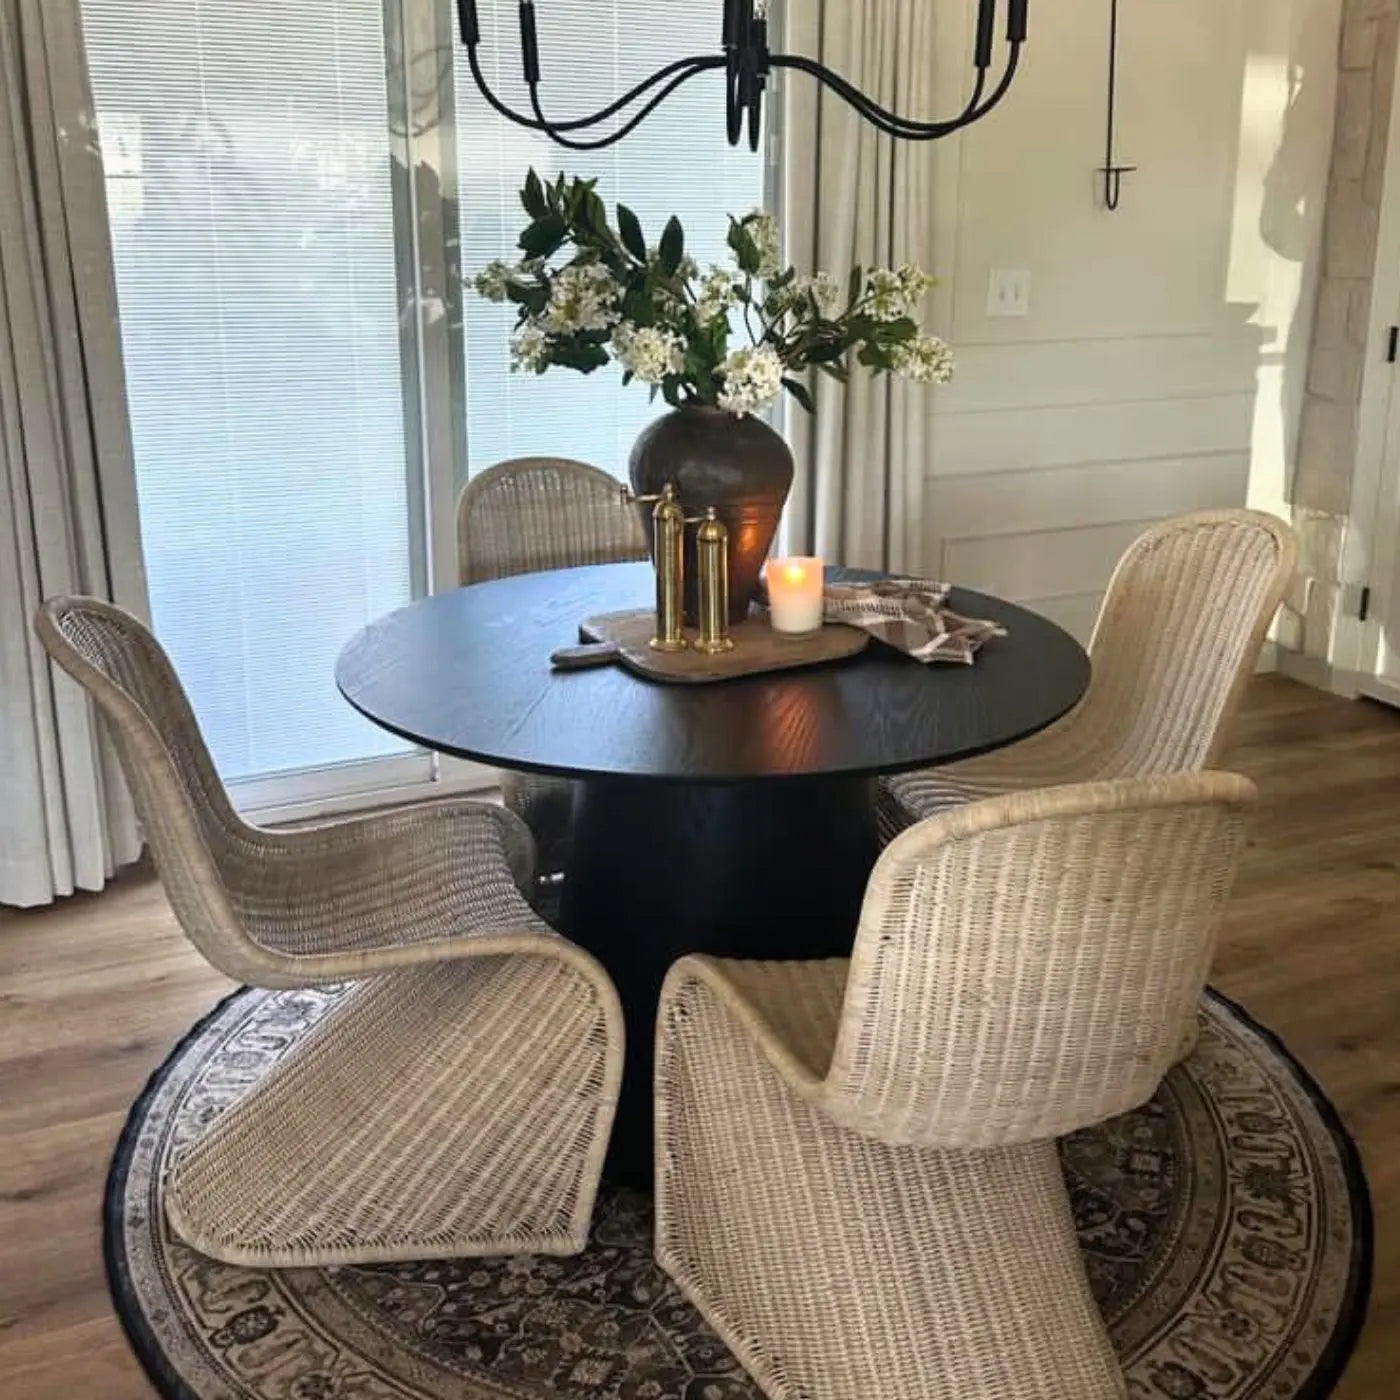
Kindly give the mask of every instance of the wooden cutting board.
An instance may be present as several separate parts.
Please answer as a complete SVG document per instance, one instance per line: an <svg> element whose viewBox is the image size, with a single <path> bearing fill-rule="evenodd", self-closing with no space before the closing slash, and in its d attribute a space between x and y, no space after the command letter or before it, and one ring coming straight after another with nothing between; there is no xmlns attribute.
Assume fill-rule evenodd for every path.
<svg viewBox="0 0 1400 1400"><path fill-rule="evenodd" d="M736 646L728 652L710 655L690 649L671 653L655 651L648 645L655 632L655 614L650 608L589 617L581 624L580 634L586 643L601 644L595 649L587 647L556 653L556 665L562 668L615 662L643 676L664 682L700 683L809 666L849 658L863 651L870 638L860 629L830 623L813 633L797 636L775 632L764 614L757 613L730 628Z"/></svg>

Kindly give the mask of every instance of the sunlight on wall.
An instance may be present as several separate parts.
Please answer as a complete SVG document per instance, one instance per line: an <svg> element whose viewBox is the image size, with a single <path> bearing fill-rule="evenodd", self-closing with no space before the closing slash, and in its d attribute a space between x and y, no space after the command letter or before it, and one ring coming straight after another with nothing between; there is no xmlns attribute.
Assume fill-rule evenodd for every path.
<svg viewBox="0 0 1400 1400"><path fill-rule="evenodd" d="M1250 8L1248 43L1242 78L1238 159L1227 295L1229 301L1255 304L1251 322L1260 328L1261 339L1252 435L1248 501L1253 506L1291 519L1293 487L1320 261L1335 99L1340 0L1297 0L1292 4L1255 5ZM1275 637L1287 649L1299 648L1309 601L1306 582L1300 580L1280 617Z"/></svg>

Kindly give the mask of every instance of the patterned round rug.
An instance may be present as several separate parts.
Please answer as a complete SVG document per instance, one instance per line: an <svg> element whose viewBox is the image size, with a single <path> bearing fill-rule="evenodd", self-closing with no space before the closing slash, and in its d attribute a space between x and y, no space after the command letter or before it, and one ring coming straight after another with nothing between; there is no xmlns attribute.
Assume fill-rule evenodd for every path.
<svg viewBox="0 0 1400 1400"><path fill-rule="evenodd" d="M160 1203L163 1163L262 1075L342 994L331 990L237 993L190 1032L135 1104L113 1162L105 1203L107 1264L115 1306L158 1391L174 1400L761 1400L761 1392L651 1261L649 1200L639 1194L603 1188L588 1252L570 1259L528 1257L264 1272L228 1266L199 1256L170 1235ZM1320 1090L1274 1038L1214 993L1204 1008L1201 1047L1144 1108L1065 1141L1061 1152L1093 1289L1111 1328L1135 1400L1315 1400L1331 1391L1356 1338L1369 1290L1371 1227L1366 1185L1354 1147Z"/></svg>

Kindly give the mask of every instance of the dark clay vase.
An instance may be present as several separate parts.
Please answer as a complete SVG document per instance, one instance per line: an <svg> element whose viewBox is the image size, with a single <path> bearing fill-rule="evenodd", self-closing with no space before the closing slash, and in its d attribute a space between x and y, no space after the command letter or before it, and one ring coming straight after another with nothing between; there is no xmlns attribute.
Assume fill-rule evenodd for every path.
<svg viewBox="0 0 1400 1400"><path fill-rule="evenodd" d="M730 622L737 622L746 616L793 480L793 456L781 436L759 418L732 414L714 407L687 406L674 410L649 425L637 439L630 457L630 481L637 495L653 495L672 482L688 517L701 515L712 505L729 533ZM685 619L688 626L697 625L697 586L694 526L686 530ZM654 548L651 505L638 505L649 542Z"/></svg>

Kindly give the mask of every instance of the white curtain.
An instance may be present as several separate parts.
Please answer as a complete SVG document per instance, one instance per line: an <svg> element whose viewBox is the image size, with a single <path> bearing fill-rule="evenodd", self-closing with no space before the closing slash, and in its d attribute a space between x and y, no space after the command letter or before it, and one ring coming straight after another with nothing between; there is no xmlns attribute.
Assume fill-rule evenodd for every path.
<svg viewBox="0 0 1400 1400"><path fill-rule="evenodd" d="M142 845L128 796L82 691L65 676L52 672L31 628L32 613L43 597L66 593L98 594L145 614L145 593L100 152L92 122L80 23L75 0L0 0L0 504L0 903L28 906L80 889L99 890L115 868L136 858Z"/></svg>
<svg viewBox="0 0 1400 1400"><path fill-rule="evenodd" d="M787 519L788 543L839 564L915 572L923 567L921 540L925 434L931 389L854 369L848 386L814 375L815 415L791 407L787 431L798 465ZM936 273L932 234L933 164L930 144L893 141L859 118L841 101L803 74L789 74L785 111L784 218L789 256L801 271L830 270L843 282L850 268L914 263ZM814 0L791 7L788 40L793 51L818 59L887 107L918 118L940 115L935 101L933 47L936 5L930 0Z"/></svg>

